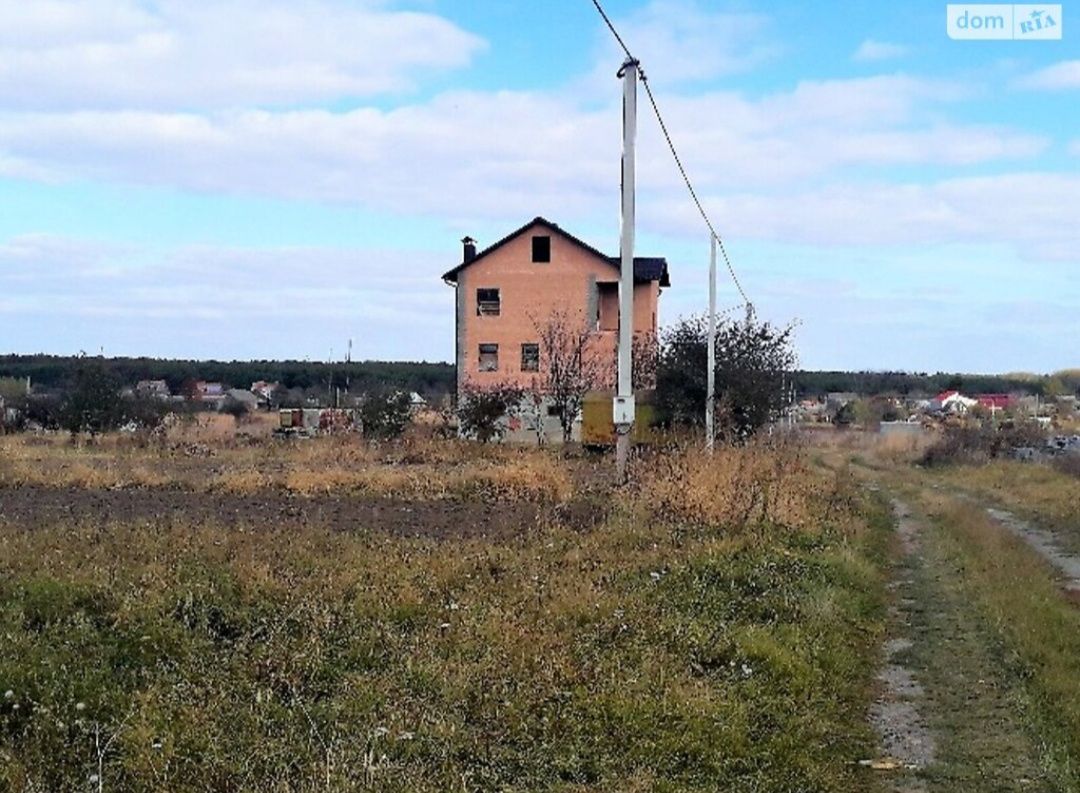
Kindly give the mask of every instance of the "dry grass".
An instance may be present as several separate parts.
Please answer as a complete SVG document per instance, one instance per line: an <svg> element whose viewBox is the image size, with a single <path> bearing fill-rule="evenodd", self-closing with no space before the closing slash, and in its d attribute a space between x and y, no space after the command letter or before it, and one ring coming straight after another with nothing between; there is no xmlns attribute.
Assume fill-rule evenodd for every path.
<svg viewBox="0 0 1080 793"><path fill-rule="evenodd" d="M873 740L864 721L885 609L879 561L888 521L863 518L848 493L828 506L815 493L843 492L807 466L796 449L726 451L703 473L693 452L654 466L647 486L672 502L689 477L695 505L685 512L656 511L646 498L611 496L612 514L604 526L583 533L554 522L503 542L467 538L444 543L312 527L299 532L236 529L171 521L142 524L97 520L24 531L0 524L0 691L12 691L0 704L0 790L84 790L97 767L95 736L115 738L103 759L104 790L148 791L605 791L806 790L841 793L874 790L875 781L853 761L870 755ZM440 463L403 461L413 450L336 442L292 447L225 449L169 471L241 488L312 487L317 466L339 487L448 493L560 493L574 477L568 463L543 451L442 447ZM754 486L754 477L766 478L750 510L719 488ZM109 470L100 449L88 452L93 470ZM357 472L392 478L371 484Z"/></svg>
<svg viewBox="0 0 1080 793"><path fill-rule="evenodd" d="M996 502L1058 530L1059 534L1075 552L1080 552L1080 480L1051 466L1015 461L1000 460L977 466L952 466L933 471L932 475L948 485L960 488Z"/></svg>
<svg viewBox="0 0 1080 793"><path fill-rule="evenodd" d="M0 439L0 486L25 485L90 489L176 487L198 491L253 493L269 489L281 489L305 495L335 493L358 496L421 499L462 498L544 501L565 501L573 496L572 478L554 450L514 447L484 447L454 440L421 439L389 444L370 444L355 436L333 437L294 442L224 436L211 443L202 425L182 442L144 443L120 436L106 436L91 444L73 444L65 437L8 436Z"/></svg>
<svg viewBox="0 0 1080 793"><path fill-rule="evenodd" d="M933 430L925 430L920 433L908 434L899 433L885 434L854 429L815 428L807 432L808 440L820 451L837 456L854 457L873 464L897 465L914 463L922 458L928 448L938 440L940 434Z"/></svg>
<svg viewBox="0 0 1080 793"><path fill-rule="evenodd" d="M642 498L660 513L681 520L723 528L775 524L807 531L828 516L832 505L851 496L838 492L844 488L839 478L827 479L820 470L812 467L803 448L795 443L759 443L741 447L720 446L711 455L696 447L673 454L664 454L646 464L652 469L643 476Z"/></svg>

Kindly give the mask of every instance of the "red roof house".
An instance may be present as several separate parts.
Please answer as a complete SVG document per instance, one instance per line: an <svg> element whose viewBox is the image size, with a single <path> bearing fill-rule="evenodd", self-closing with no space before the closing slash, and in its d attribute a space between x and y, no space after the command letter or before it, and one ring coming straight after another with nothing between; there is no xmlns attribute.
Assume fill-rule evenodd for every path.
<svg viewBox="0 0 1080 793"><path fill-rule="evenodd" d="M1015 398L1009 394L980 394L975 397L980 406L991 410L1012 408L1015 404Z"/></svg>

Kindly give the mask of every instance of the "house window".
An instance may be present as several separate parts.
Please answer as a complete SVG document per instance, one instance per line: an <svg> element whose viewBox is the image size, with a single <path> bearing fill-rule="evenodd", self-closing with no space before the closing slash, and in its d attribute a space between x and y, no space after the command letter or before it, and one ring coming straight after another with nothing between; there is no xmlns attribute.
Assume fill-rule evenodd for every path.
<svg viewBox="0 0 1080 793"><path fill-rule="evenodd" d="M597 305L598 310L597 327L599 331L617 331L619 324L619 314L618 283L597 283L598 300Z"/></svg>
<svg viewBox="0 0 1080 793"><path fill-rule="evenodd" d="M535 343L523 343L521 346L521 371L526 372L539 372L539 357L540 359L539 345Z"/></svg>
<svg viewBox="0 0 1080 793"><path fill-rule="evenodd" d="M501 311L500 290L496 288L481 288L477 290L477 316L499 316Z"/></svg>
<svg viewBox="0 0 1080 793"><path fill-rule="evenodd" d="M498 344L479 344L479 371L484 372L493 372L498 371Z"/></svg>
<svg viewBox="0 0 1080 793"><path fill-rule="evenodd" d="M547 263L551 261L551 240L550 236L534 236L532 239L532 261L535 263Z"/></svg>

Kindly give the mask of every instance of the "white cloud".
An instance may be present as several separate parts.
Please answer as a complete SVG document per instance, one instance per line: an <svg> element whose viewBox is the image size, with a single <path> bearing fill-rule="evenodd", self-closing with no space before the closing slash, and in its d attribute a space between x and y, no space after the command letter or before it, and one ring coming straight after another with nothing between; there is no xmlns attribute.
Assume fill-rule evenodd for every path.
<svg viewBox="0 0 1080 793"><path fill-rule="evenodd" d="M898 58L907 54L909 48L898 44L878 41L866 38L852 55L852 59L859 62L874 62Z"/></svg>
<svg viewBox="0 0 1080 793"><path fill-rule="evenodd" d="M1053 65L1018 78L1014 83L1018 88L1053 91L1057 90L1080 89L1080 60L1070 60L1057 63Z"/></svg>
<svg viewBox="0 0 1080 793"><path fill-rule="evenodd" d="M389 352L407 358L448 357L452 354L453 292L438 280L446 259L430 252L306 247L264 249L190 245L166 252L132 246L117 246L90 240L28 234L0 245L0 296L5 328L23 349L55 349L70 351L102 345L113 351L165 355L265 357L273 346L274 356L324 357L330 344L342 352L345 339L355 338L359 355L384 356ZM64 316L63 324L44 320Z"/></svg>
<svg viewBox="0 0 1080 793"><path fill-rule="evenodd" d="M649 77L664 85L692 82L745 72L776 55L780 50L775 40L766 36L770 21L763 13L712 11L691 0L654 0L647 5L615 22L621 34ZM611 64L616 64L623 56L604 29L605 44L602 70L609 84L612 77Z"/></svg>
<svg viewBox="0 0 1080 793"><path fill-rule="evenodd" d="M725 228L736 230L739 238L828 246L839 245L917 246L953 243L997 244L1012 247L1024 259L1075 264L1080 262L1080 228L1073 221L1075 197L1080 194L1080 176L1031 172L990 176L947 179L928 184L862 183L837 184L798 192L744 193L709 200L709 209ZM654 219L657 231L685 233L698 228L695 216L685 203L664 200L650 207L648 216Z"/></svg>
<svg viewBox="0 0 1080 793"><path fill-rule="evenodd" d="M377 1L315 0L298 4L284 0L220 0L211 3L182 0L0 0L0 101L9 109L193 108L278 105L370 96L409 89L424 70L463 67L485 43L437 15L390 10Z"/></svg>
<svg viewBox="0 0 1080 793"><path fill-rule="evenodd" d="M539 213L564 216L597 211L617 193L620 142L618 105L580 105L573 96L526 92L451 92L422 103L385 110L365 108L339 113L322 110L209 112L96 111L0 114L0 174L36 173L50 179L86 179L174 187L190 190L351 203L378 210L517 219ZM752 101L731 92L665 99L664 110L688 167L703 188L715 191L771 190L782 186L805 188L809 180L835 179L856 169L863 180L879 169L907 165L963 166L1032 156L1046 148L1044 139L1006 129L944 123L923 108L951 100L954 87L897 76L802 83L794 89ZM642 191L683 191L653 120L643 115L639 152ZM700 124L702 118L724 119L722 124Z"/></svg>

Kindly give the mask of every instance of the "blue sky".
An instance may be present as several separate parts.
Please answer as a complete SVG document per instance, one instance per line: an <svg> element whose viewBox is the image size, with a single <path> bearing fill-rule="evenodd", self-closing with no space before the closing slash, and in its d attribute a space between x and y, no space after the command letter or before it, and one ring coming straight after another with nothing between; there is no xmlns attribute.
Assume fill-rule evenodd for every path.
<svg viewBox="0 0 1080 793"><path fill-rule="evenodd" d="M0 352L72 352L219 358L323 358L340 355L351 337L359 358L448 360L452 355L452 292L438 277L457 262L465 233L487 244L539 213L614 254L618 236L619 53L588 0L529 3L435 0L224 0L195 4L175 0L0 0ZM648 74L682 155L761 315L778 322L798 321L798 350L804 367L972 371L1052 370L1080 364L1075 342L1080 308L1080 48L1066 3L1060 41L953 41L945 33L945 2L781 3L610 0L605 4ZM704 309L708 238L643 104L639 153L639 251L669 257L674 285L662 298L662 323ZM738 303L730 282L721 282L722 305Z"/></svg>

